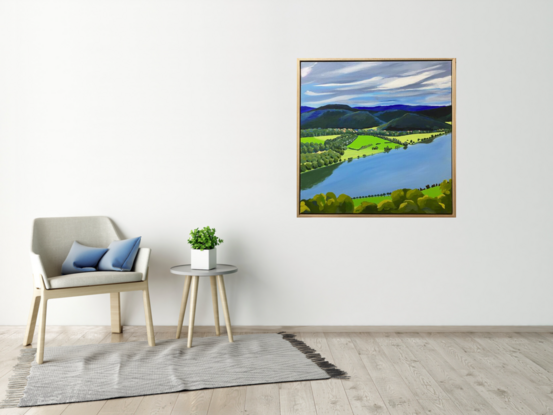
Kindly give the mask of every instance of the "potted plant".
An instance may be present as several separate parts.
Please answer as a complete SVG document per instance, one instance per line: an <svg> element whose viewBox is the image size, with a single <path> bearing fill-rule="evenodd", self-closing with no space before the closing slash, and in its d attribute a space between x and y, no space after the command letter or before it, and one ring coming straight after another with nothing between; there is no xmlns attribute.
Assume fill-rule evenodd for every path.
<svg viewBox="0 0 553 415"><path fill-rule="evenodd" d="M216 246L220 245L224 241L215 235L216 229L208 226L201 229L197 228L191 231L188 241L192 248L191 251L191 269L200 269L207 270L216 268L217 263L216 254Z"/></svg>

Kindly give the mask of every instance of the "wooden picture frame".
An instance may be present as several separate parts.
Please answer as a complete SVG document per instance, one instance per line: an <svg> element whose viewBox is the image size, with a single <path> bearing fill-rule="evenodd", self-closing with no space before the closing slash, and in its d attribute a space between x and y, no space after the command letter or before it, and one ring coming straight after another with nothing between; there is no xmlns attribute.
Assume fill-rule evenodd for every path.
<svg viewBox="0 0 553 415"><path fill-rule="evenodd" d="M433 217L452 218L456 217L456 99L456 58L450 58L398 59L388 59L298 59L297 64L297 78L298 82L297 91L297 163L296 167L297 173L297 201L296 205L297 217L301 218L310 217L418 217ZM447 139L447 135L451 134L451 176L449 181L445 178L446 184L442 185L443 181L437 182L432 182L432 185L437 184L441 186L430 186L426 182L420 185L411 189L415 190L419 190L423 195L424 200L412 198L415 203L415 206L406 199L402 204L400 192L394 192L402 188L392 189L384 196L376 196L364 197L356 195L352 195L355 212L362 209L357 207L364 202L363 209L369 213L350 212L351 206L349 200L344 203L338 201L339 197L338 192L330 193L333 189L329 189L327 193L321 192L326 197L320 198L319 193L315 196L305 197L302 200L302 177L309 177L309 173L313 176L313 171L301 171L303 163L303 170L311 163L305 161L306 154L332 154L336 158L336 154L330 152L331 148L327 147L335 145L333 141L331 144L321 144L319 140L308 140L321 147L313 149L309 148L312 153L304 153L304 157L302 160L302 138L304 138L304 146L306 145L306 141L310 137L302 137L303 134L317 133L309 130L316 130L317 127L308 128L304 128L302 133L302 119L303 125L316 126L319 119L318 113L327 113L332 110L337 111L343 111L343 107L348 105L343 100L354 96L350 94L347 95L339 102L332 104L332 94L337 92L328 92L323 87L338 86L347 85L342 90L350 90L356 87L357 84L369 84L371 80L376 78L378 83L381 79L391 79L388 83L395 83L401 85L410 72L406 71L402 76L401 72L397 73L389 78L385 78L378 76L364 80L361 73L358 81L351 81L351 75L350 76L349 82L339 83L333 83L332 77L327 77L329 83L316 85L313 86L311 82L302 85L302 64L304 64L304 77L309 76L311 72L308 68L312 68L320 63L323 64L318 67L326 67L332 68L342 65L342 72L350 74L352 70L363 65L358 64L367 63L367 68L371 68L371 64L381 65L385 70L387 66L391 72L400 70L401 66L419 68L411 72L419 72L419 74L410 77L408 81L414 80L413 84L418 85L421 90L429 90L426 94L430 99L434 99L431 91L438 91L436 97L443 96L446 100L448 88L445 80L450 76L451 78L449 90L451 110L451 122L443 121L447 119L447 115L439 119L435 117L436 123L428 122L429 124L422 123L432 129L425 133L429 137L425 137L421 132L417 135L421 137L418 142L413 142L413 139L405 145L399 140L407 141L410 135L415 138L413 131L419 131L414 128L411 130L400 130L402 129L420 125L421 117L431 118L427 114L434 114L439 111L438 107L445 109L448 105L429 106L428 110L414 110L406 109L405 114L412 113L414 116L409 115L401 120L393 119L380 126L374 127L370 129L380 137L369 136L373 139L382 141L370 150L367 148L373 145L373 143L368 143L368 147L362 147L363 153L363 162L366 163L372 159L368 156L376 155L379 152L391 153L392 149L387 145L383 151L379 151L378 145L387 142L387 140L394 140L395 150L401 150L396 146L399 144L405 149L411 146L422 149L424 147L416 147L415 144L422 146L425 144L432 144L435 142L442 142ZM330 162L314 169L318 169L317 173L351 162L356 162L360 161L345 157L351 153L344 154L352 148L348 147L354 143L353 142L346 147L339 148L338 151L343 151L340 155L340 159L325 159L324 163ZM320 102L329 103L332 105L325 105L308 109L302 104L302 92L306 96L302 90L302 86L311 85L308 91L314 96L325 96ZM332 127L327 123L327 127L318 127L321 130L353 130L352 138L348 138L345 142L354 141L359 137L359 132L364 132L369 130L368 128L358 128L349 129L339 125ZM347 112L346 117L349 121L355 116L365 116L360 111L366 111L372 115L381 112L368 109L357 109L365 106L355 107L353 101L350 109L357 113L352 115ZM401 204L397 207L392 201L391 205L383 200L377 204L373 202L381 198L392 197L391 193L394 193L396 204ZM400 112L405 110L393 110L394 107L410 107L406 104L404 105L393 105L388 109L381 110L383 113L388 112ZM308 117L315 116L315 122L304 122L308 118L302 115L303 110L310 113ZM337 136L333 135L323 137L326 141L326 137L334 137L329 140L336 138L344 140L343 136L351 133L347 132ZM331 207L325 212L321 207L325 201ZM323 90L325 92L311 92L312 87L320 87L319 91ZM451 125L451 129L442 128L444 122ZM383 207L391 209L392 204L396 208L395 210L380 210ZM384 163L382 157L388 157L381 154L379 160L380 163ZM374 107L385 107L388 105L374 105ZM417 209L417 212L404 212L410 210ZM450 75L446 72L450 64ZM367 141L372 141L364 136L362 138ZM449 146L444 150L439 150L449 152ZM320 125L324 126L326 121L322 121ZM425 105L417 105L416 108L423 107ZM357 127L362 127L363 124L358 124ZM410 124L405 120L409 120L413 123ZM402 64L395 67L395 63ZM367 152L371 153L372 150L373 154L364 154ZM380 122L384 121L374 117ZM385 134L385 140L381 135ZM439 71L439 69L447 68L444 70ZM384 129L378 130L385 125ZM404 190L410 188L405 186ZM411 195L417 193L412 191ZM350 196L344 194L345 198ZM372 211L378 209L377 213ZM324 65L329 62L331 65ZM361 157L357 155L357 160ZM317 196L319 200L314 200ZM436 200L440 206L436 205ZM413 63L411 66L407 63ZM326 76L324 73L320 76ZM382 90L376 90L380 93ZM341 121L346 118L340 118ZM436 194L436 197L430 196ZM373 203L377 205L376 209ZM312 207L314 212L309 208ZM443 136L442 140L438 140ZM399 207L404 211L400 211ZM436 108L434 112L431 111Z"/></svg>

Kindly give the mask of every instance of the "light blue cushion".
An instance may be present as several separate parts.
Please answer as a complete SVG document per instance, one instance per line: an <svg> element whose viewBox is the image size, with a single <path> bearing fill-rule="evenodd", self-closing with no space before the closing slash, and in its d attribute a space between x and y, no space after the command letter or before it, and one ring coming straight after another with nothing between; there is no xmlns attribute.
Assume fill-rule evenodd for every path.
<svg viewBox="0 0 553 415"><path fill-rule="evenodd" d="M95 248L86 246L74 241L69 253L62 266L62 275L86 272L91 272L96 271L96 267L101 258L109 250L105 248Z"/></svg>
<svg viewBox="0 0 553 415"><path fill-rule="evenodd" d="M139 248L141 237L140 237L118 241L114 241L109 245L107 253L103 256L98 265L98 271L129 271L131 270Z"/></svg>

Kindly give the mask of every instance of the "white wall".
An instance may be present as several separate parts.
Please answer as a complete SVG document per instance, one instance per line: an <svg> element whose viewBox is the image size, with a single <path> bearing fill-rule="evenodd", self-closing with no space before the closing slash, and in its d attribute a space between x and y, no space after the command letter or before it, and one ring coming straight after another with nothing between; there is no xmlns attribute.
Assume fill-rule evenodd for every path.
<svg viewBox="0 0 553 415"><path fill-rule="evenodd" d="M219 250L219 261L237 264L242 271L226 279L233 323L240 325L553 325L551 261L553 196L551 191L553 142L550 130L553 56L551 51L553 3L544 1L243 1L14 1L0 2L0 324L25 324L30 304L31 278L28 254L32 218L52 216L109 215L128 237L143 236L142 246L152 247L151 288L154 324L175 325L184 279L170 275L169 266L189 262L188 231L198 226L213 225L225 242ZM454 219L409 218L331 219L296 219L296 58L369 58L457 57L457 107L458 217ZM108 295L51 301L48 324L109 324ZM123 324L145 324L140 293L124 293ZM201 281L197 325L213 324L208 282Z"/></svg>

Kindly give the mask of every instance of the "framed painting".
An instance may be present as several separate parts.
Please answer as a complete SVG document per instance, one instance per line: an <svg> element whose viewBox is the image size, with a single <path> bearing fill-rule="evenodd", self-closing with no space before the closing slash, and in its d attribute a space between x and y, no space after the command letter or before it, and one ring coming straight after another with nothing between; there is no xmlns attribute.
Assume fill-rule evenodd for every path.
<svg viewBox="0 0 553 415"><path fill-rule="evenodd" d="M455 59L298 59L297 217L399 217L456 217L455 142Z"/></svg>

